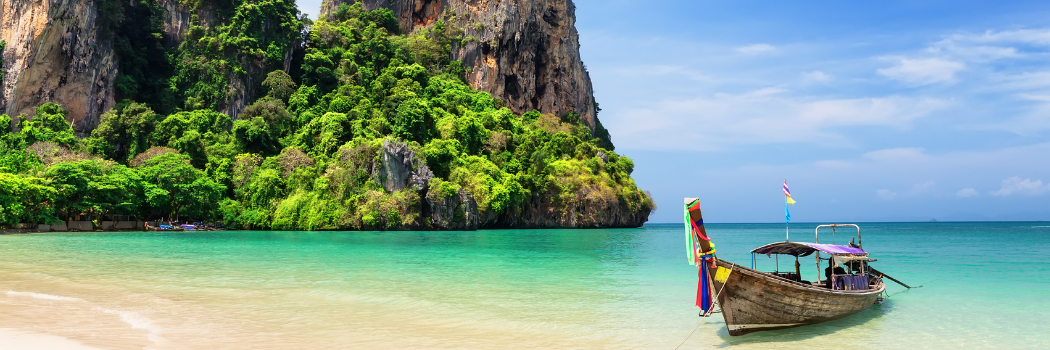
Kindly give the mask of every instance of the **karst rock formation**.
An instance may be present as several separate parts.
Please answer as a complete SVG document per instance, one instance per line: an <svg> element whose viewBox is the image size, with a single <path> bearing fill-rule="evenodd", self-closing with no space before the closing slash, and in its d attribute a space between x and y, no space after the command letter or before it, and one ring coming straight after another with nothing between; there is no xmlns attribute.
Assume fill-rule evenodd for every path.
<svg viewBox="0 0 1050 350"><path fill-rule="evenodd" d="M439 19L447 19L462 30L465 37L473 38L454 50L453 59L461 61L468 67L467 80L474 89L487 92L502 100L516 113L523 113L534 109L559 116L574 110L592 130L597 126L592 84L579 52L579 38L575 26L575 5L569 0L366 0L361 3L370 10L382 7L391 9L398 18L402 31L408 33L417 27L431 25ZM339 5L353 0L325 0L322 6L322 14L332 11Z"/></svg>

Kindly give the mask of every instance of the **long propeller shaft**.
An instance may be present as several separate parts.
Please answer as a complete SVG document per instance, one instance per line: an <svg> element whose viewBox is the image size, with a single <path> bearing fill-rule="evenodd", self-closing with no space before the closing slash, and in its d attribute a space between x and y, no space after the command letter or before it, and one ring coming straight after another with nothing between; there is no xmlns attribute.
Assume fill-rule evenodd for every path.
<svg viewBox="0 0 1050 350"><path fill-rule="evenodd" d="M869 266L866 268L869 270L880 277L884 277L889 279L909 289L914 288L880 271Z"/></svg>

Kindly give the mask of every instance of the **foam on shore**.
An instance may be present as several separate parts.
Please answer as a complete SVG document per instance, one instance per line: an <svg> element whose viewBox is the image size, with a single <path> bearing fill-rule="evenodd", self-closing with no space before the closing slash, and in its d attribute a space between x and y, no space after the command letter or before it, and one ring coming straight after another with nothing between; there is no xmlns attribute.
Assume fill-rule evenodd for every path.
<svg viewBox="0 0 1050 350"><path fill-rule="evenodd" d="M100 311L106 314L110 314L119 316L122 322L126 323L133 329L140 329L148 331L147 339L155 343L162 342L166 340L160 336L162 329L154 324L152 320L136 312L116 310L98 307L91 308ZM10 290L5 293L9 296L29 297L37 299L58 301L71 302L80 302L89 303L83 299L31 292L23 292ZM9 349L0 345L0 350ZM0 340L5 339L0 336Z"/></svg>
<svg viewBox="0 0 1050 350"><path fill-rule="evenodd" d="M29 292L7 291L6 295L13 296L21 296L30 297L38 299L52 300L61 301L84 301L84 300L76 298L58 296L46 294Z"/></svg>

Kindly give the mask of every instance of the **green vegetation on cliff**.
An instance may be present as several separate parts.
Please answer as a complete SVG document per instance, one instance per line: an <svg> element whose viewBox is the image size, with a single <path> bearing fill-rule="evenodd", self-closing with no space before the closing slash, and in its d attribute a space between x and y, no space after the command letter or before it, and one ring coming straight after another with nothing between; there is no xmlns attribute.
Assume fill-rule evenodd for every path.
<svg viewBox="0 0 1050 350"><path fill-rule="evenodd" d="M2 84L4 75L4 61L3 56L4 55L0 54L0 84ZM6 46L6 42L4 40L0 40L0 53L4 52L5 46Z"/></svg>
<svg viewBox="0 0 1050 350"><path fill-rule="evenodd" d="M389 10L363 11L359 5L342 5L329 17L313 22L299 16L293 0L198 1L191 6L216 8L217 24L207 26L196 18L178 48L165 48L161 43L155 2L138 0L145 8L100 1L116 19L111 21L122 59L118 88L125 101L104 114L89 138L77 139L60 106L46 103L31 118L18 116L16 132L0 127L0 225L49 222L77 214L135 216L142 219L208 220L236 227L288 229L421 229L452 226L435 224L429 215L444 203L456 203L451 222L467 220L464 195L480 216L491 218L520 214L542 198L556 209L593 205L615 205L627 212L650 212L654 203L632 181L633 162L612 152L606 131L596 138L574 113L558 116L530 112L516 116L498 100L465 84L463 64L449 60L451 50L463 33L443 20L407 35L399 35L396 18ZM395 165L404 163L409 173L424 180L416 185L394 184ZM242 95L250 97L234 120L222 112ZM255 86L231 87L231 82L254 81ZM10 125L10 116L0 116L0 126Z"/></svg>

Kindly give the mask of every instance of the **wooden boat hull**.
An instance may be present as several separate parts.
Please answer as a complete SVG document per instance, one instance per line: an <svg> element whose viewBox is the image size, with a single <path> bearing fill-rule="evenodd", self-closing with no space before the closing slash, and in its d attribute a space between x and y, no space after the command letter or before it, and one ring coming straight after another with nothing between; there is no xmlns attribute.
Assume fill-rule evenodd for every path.
<svg viewBox="0 0 1050 350"><path fill-rule="evenodd" d="M718 300L730 335L736 336L758 331L780 329L810 325L846 317L866 309L873 305L886 287L880 280L872 289L861 291L837 291L779 278L765 273L718 259L717 265L732 270L725 282L713 281L716 292L722 290ZM711 276L716 275L713 268Z"/></svg>

